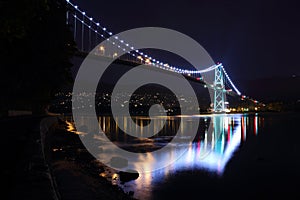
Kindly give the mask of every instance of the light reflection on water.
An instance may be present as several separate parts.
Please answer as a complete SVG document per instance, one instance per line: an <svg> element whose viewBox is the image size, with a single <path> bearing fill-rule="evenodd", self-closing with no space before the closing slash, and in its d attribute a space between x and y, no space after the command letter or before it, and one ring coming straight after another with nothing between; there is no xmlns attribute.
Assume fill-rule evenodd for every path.
<svg viewBox="0 0 300 200"><path fill-rule="evenodd" d="M200 126L195 139L183 148L187 149L183 155L174 162L163 168L156 170L156 164L162 160L173 160L177 155L172 151L162 154L159 158L155 157L150 153L146 156L140 155L134 163L146 169L149 173L140 174L139 178L121 185L126 192L134 191L134 197L140 199L150 199L153 186L163 182L168 175L178 173L183 170L204 170L213 172L222 175L228 162L241 143L245 141L249 134L257 135L259 131L260 122L258 114L253 115L233 114L226 114L222 115L210 115L188 116L181 116L167 117L166 125L159 134L149 139L136 140L131 138L118 129L118 123L114 122L113 118L106 116L99 117L99 124L104 132L113 140L126 149L126 145L132 146L139 145L146 146L151 149L154 146L161 146L165 144L171 139L174 132L179 128L183 131L190 131L190 127L196 120L200 120ZM149 119L145 117L134 117L136 124L136 129L148 123ZM132 127L126 125L129 119L128 117L120 117L115 121L124 123L126 132L130 132ZM159 118L152 123L155 126L162 122ZM179 126L180 120L184 120L184 126ZM116 184L116 178L112 179L113 184ZM210 122L212 130L208 129ZM250 130L248 126L252 126Z"/></svg>

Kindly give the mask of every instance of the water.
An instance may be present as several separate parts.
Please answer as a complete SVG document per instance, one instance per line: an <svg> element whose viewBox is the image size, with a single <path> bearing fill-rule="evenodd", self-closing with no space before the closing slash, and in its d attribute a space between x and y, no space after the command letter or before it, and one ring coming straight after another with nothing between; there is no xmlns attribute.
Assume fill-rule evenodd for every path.
<svg viewBox="0 0 300 200"><path fill-rule="evenodd" d="M198 121L200 125L193 141L181 146L185 153L179 154L172 152L163 153L158 156L151 156L151 151L145 156L140 156L134 161L129 160L129 163L133 162L140 167L147 169L148 173L141 173L138 179L122 184L116 180L117 176L112 180L114 184L118 184L127 192L134 191L134 197L140 199L157 199L173 197L180 197L185 198L189 193L194 195L201 190L202 195L216 195L210 186L225 194L234 187L239 191L243 191L244 187L255 186L250 194L254 197L268 197L268 190L261 190L258 186L263 183L270 186L269 190L279 187L281 191L288 183L279 181L284 176L286 181L300 175L298 171L300 154L297 142L299 138L297 125L299 118L298 114L235 114L213 115L183 116L167 117L165 127L156 135L148 139L138 139L129 136L117 128L119 123L127 124L129 117L119 117L116 124L111 117L105 116L99 118L100 125L105 133L119 146L130 151L140 152L157 150L167 144L178 130L182 130L181 134L192 130L192 125ZM138 129L149 123L149 119L144 117L134 117L133 121L138 125L134 128ZM158 164L163 160L175 160L175 162L168 162L167 166L157 169ZM159 126L161 119L153 119L153 126ZM131 132L130 127L124 131ZM135 168L129 164L128 168ZM268 188L264 184L261 188ZM178 126L183 122L184 126ZM279 173L285 173L282 177Z"/></svg>
<svg viewBox="0 0 300 200"><path fill-rule="evenodd" d="M231 115L217 115L213 116L209 115L205 116L184 116L184 121L191 123L195 121L200 121L200 129L196 136L195 140L186 146L187 150L179 159L164 168L155 171L155 167L157 160L149 160L145 162L147 166L152 172L141 174L138 179L125 184L123 187L126 190L133 190L135 193L135 197L139 199L152 199L153 188L166 183L169 175L177 174L184 170L203 170L215 173L221 176L227 163L240 144L246 140L247 134L251 135L255 135L259 134L259 129L258 124L263 125L263 119L256 115L249 115L233 114ZM165 131L169 129L173 129L181 122L176 117L168 118L168 126ZM170 154L166 154L159 158L162 160L172 159ZM185 131L190 131L188 125L185 127L180 127ZM162 137L158 137L154 144L159 139L163 139ZM213 130L209 131L209 123L212 129Z"/></svg>

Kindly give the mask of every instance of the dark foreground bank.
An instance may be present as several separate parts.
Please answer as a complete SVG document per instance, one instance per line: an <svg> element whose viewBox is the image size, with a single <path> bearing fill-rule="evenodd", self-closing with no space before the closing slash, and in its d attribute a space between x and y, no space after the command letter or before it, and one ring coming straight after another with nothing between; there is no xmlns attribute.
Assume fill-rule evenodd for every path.
<svg viewBox="0 0 300 200"><path fill-rule="evenodd" d="M83 147L77 134L66 131L66 124L61 121L50 128L46 135L45 151L43 152L41 135L40 132L40 123L46 116L28 117L18 117L3 119L0 120L0 124L2 129L1 150L1 155L4 160L1 169L1 178L4 186L3 190L5 195L9 199L43 199L47 200L58 199L132 199L130 195L125 193L116 185L112 185L112 183L105 178L100 176L104 169Z"/></svg>

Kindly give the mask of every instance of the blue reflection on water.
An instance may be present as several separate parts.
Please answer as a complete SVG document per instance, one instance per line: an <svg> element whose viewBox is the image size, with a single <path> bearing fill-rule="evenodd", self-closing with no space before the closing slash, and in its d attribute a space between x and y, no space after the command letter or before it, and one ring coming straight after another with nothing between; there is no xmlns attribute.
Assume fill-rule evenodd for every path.
<svg viewBox="0 0 300 200"><path fill-rule="evenodd" d="M140 177L136 180L129 182L122 186L126 192L133 190L136 198L145 199L151 198L151 191L154 186L163 182L167 178L169 174L174 174L179 173L184 170L203 170L213 172L222 175L228 162L240 144L246 140L247 136L247 125L250 124L253 129L254 135L258 134L259 125L258 114L251 118L247 115L239 114L225 114L223 115L210 115L188 116L179 116L171 117L167 122L168 126L165 131L173 129L176 125L176 123L181 123L177 119L179 117L187 122L185 127L180 127L185 131L189 131L189 124L196 120L201 120L204 122L199 125L204 127L203 132L200 131L201 139L196 139L187 145L187 151L175 162L161 169L152 171L159 160L149 155L146 163L144 157L139 158L141 162L137 162L137 163L150 171L149 173L140 174ZM174 154L166 154L159 157L160 160L173 159ZM158 136L153 139L153 143L158 143L164 140L164 136ZM115 131L110 124L109 126L105 125L101 127L109 127L111 132ZM207 129L210 122L212 130ZM106 119L106 121L110 121L112 119ZM139 120L143 120L141 117Z"/></svg>
<svg viewBox="0 0 300 200"><path fill-rule="evenodd" d="M165 181L169 174L175 174L185 170L189 171L198 170L210 171L221 176L225 169L226 165L234 153L247 138L258 134L261 117L257 114L253 115L241 114L222 114L220 115L208 115L186 116L179 116L169 117L162 132L154 137L147 139L140 140L132 139L122 133L114 122L113 118L106 116L99 117L99 124L105 133L110 135L117 143L119 142L121 147L129 147L134 149L138 146L148 146L145 148L151 148L164 145L169 142L172 137L171 132L179 128L183 131L190 131L193 123L200 120L200 126L198 132L194 141L182 147L187 150L181 157L177 158L178 155L172 151L168 153L162 154L158 157L154 157L149 153L143 156L138 157L133 163L140 166L150 172L141 174L138 179L128 182L121 186L126 191L134 191L134 197L141 199L150 199L152 188L157 185L161 184ZM172 160L177 157L176 161L165 167L155 171L157 163L166 160ZM137 126L134 128L140 128L143 124L147 124L148 118L142 117L135 117ZM125 126L129 118L127 117L121 117ZM161 123L160 119L154 120L154 127L157 123ZM184 126L178 126L181 120L185 121ZM130 131L131 126L125 131ZM106 146L102 144L102 149Z"/></svg>

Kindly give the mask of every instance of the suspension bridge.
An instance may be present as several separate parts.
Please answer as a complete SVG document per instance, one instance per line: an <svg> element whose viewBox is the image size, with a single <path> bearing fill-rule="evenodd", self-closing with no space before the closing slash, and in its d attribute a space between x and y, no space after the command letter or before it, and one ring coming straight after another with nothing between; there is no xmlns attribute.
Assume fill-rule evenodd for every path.
<svg viewBox="0 0 300 200"><path fill-rule="evenodd" d="M212 111L215 113L223 113L227 111L227 106L226 95L235 95L242 99L250 100L256 104L260 102L244 95L242 95L230 78L221 62L201 70L189 70L183 67L176 67L168 64L148 55L141 50L137 49L133 45L126 42L126 38L120 38L116 36L106 27L101 23L96 20L86 12L80 9L78 5L73 4L70 0L66 0L67 5L66 22L73 30L73 37L77 44L77 48L81 53L85 54L89 52L103 40L107 40L110 44L115 46L125 52L127 56L125 61L137 64L144 64L156 68L181 74L187 78L200 83L209 89L213 89L213 104ZM115 58L119 56L116 52L106 52L105 46L99 46L95 53L96 55L106 57ZM206 82L201 76L205 73L214 73L214 80L213 84Z"/></svg>

